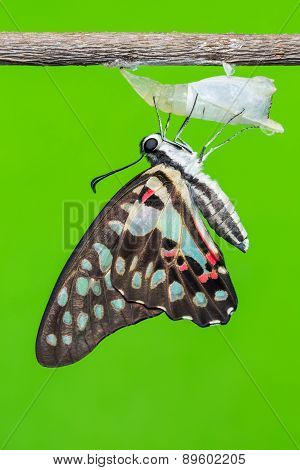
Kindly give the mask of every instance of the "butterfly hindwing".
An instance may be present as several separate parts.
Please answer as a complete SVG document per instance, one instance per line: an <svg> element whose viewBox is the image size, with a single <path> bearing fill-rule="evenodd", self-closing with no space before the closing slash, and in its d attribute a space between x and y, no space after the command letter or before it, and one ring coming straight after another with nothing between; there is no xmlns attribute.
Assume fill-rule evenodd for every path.
<svg viewBox="0 0 300 470"><path fill-rule="evenodd" d="M44 366L55 367L72 363L78 361L92 350L103 338L122 327L130 325L159 314L159 310L146 308L140 304L127 302L120 292L113 287L111 280L111 268L114 250L117 245L128 215L128 208L134 204L148 177L146 174L137 177L120 191L101 212L95 220L73 253L60 276L49 301L41 323L37 339L36 351L39 362Z"/></svg>
<svg viewBox="0 0 300 470"><path fill-rule="evenodd" d="M178 171L158 165L155 173L146 183L134 205L130 209L123 231L114 254L112 273L112 283L120 290L128 301L138 302L150 308L161 308L174 320L185 318L192 320L201 327L219 323L226 324L238 304L234 289L224 263L223 257L208 233L189 194L188 187Z"/></svg>

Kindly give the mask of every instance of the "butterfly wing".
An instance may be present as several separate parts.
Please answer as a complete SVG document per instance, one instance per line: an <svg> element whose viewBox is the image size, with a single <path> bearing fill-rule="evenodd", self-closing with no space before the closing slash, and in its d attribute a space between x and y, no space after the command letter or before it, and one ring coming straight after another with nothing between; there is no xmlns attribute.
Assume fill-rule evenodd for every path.
<svg viewBox="0 0 300 470"><path fill-rule="evenodd" d="M157 315L163 310L174 320L187 318L204 327L216 323L227 323L237 304L235 292L225 267L222 255L210 237L189 194L187 187L179 172L158 164L156 167L138 176L120 191L101 212L78 245L60 276L49 301L39 329L36 348L38 361L43 365L50 367L65 365L78 361L87 354L105 337L118 329Z"/></svg>
<svg viewBox="0 0 300 470"><path fill-rule="evenodd" d="M120 190L116 195L100 213L86 233L74 251L59 278L48 303L37 335L36 352L38 361L43 365L49 367L56 367L73 363L79 360L90 352L104 337L125 326L131 325L145 319L158 315L160 310L147 308L139 304L127 302L124 298L113 286L111 282L111 267L114 251L117 246L127 218L129 209L135 202L149 177L146 172L137 177Z"/></svg>
<svg viewBox="0 0 300 470"><path fill-rule="evenodd" d="M206 229L192 200L185 182L178 171L162 165L157 165L155 174L149 178L130 211L114 254L112 273L112 282L128 301L137 302L151 308L162 308L172 320L189 319L203 327L215 324L226 324L237 306L237 298L223 259L222 254L214 243Z"/></svg>

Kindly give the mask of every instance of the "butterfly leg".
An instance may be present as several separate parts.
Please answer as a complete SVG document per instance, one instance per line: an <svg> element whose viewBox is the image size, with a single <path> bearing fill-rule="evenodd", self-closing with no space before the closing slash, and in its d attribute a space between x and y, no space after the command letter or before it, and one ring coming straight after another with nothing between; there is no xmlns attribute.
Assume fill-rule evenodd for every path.
<svg viewBox="0 0 300 470"><path fill-rule="evenodd" d="M193 150L190 145L185 142L185 141L180 138L178 138L178 142L180 142L183 146L184 147L190 152L193 153Z"/></svg>
<svg viewBox="0 0 300 470"><path fill-rule="evenodd" d="M164 135L163 130L161 118L159 114L159 113L156 102L155 96L153 96L153 101L156 112L159 125L160 133L161 137L162 136Z"/></svg>
<svg viewBox="0 0 300 470"><path fill-rule="evenodd" d="M218 149L234 139L236 137L244 132L244 131L258 128L255 126L249 126L251 127L246 127L237 132L227 139L218 145L214 147L213 147L206 153L202 155L202 159L200 156L202 162L214 151Z"/></svg>
<svg viewBox="0 0 300 470"><path fill-rule="evenodd" d="M237 117L242 114L245 110L244 108L243 110L230 118L214 135L203 147L201 151L198 155L198 156L202 162L203 161L207 158L208 154L213 153L210 151L205 154L206 149L213 143L216 139L224 130L227 126L231 122ZM219 148L219 146L215 147L214 148L214 149ZM224 143L226 142L227 144L228 138ZM204 110L203 113L204 115Z"/></svg>
<svg viewBox="0 0 300 470"><path fill-rule="evenodd" d="M170 124L171 116L173 114L169 113L168 116L165 127L163 135L163 138L167 137L166 136L166 134Z"/></svg>
<svg viewBox="0 0 300 470"><path fill-rule="evenodd" d="M198 93L197 92L193 105L189 114L185 119L178 131L175 137L174 142L176 142L178 141L180 136L184 129L186 127L190 120L192 116L192 114L194 110L198 97Z"/></svg>

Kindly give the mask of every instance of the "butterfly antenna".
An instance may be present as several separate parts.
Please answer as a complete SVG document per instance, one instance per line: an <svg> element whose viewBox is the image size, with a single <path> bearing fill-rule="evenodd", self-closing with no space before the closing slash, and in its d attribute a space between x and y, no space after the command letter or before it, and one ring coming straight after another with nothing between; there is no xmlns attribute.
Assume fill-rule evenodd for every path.
<svg viewBox="0 0 300 470"><path fill-rule="evenodd" d="M112 171L102 175L95 177L91 182L91 187L94 193L96 193L96 186L99 182L108 177L116 173L126 169L138 163L145 155L146 154L142 154L140 158L134 162L123 167Z"/></svg>
<svg viewBox="0 0 300 470"><path fill-rule="evenodd" d="M189 122L192 116L192 114L194 110L198 97L198 93L197 92L193 105L189 114L185 119L177 133L175 138L174 141L176 142L177 138L178 139L182 132Z"/></svg>
<svg viewBox="0 0 300 470"><path fill-rule="evenodd" d="M157 116L158 119L160 132L161 136L163 136L163 132L162 123L159 113L156 102L155 96L153 96L153 101Z"/></svg>

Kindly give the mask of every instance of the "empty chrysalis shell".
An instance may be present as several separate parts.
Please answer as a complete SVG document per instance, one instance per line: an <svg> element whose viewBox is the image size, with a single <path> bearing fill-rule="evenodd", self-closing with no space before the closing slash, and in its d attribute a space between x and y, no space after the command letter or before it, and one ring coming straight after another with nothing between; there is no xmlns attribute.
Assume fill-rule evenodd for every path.
<svg viewBox="0 0 300 470"><path fill-rule="evenodd" d="M163 84L148 78L139 76L122 69L121 72L138 94L150 105L154 106L153 96L159 110L173 114L187 116L191 110L197 95L198 95L192 117L195 118L225 123L236 116L229 124L244 124L256 126L271 132L281 133L285 131L282 126L268 117L271 105L272 96L276 90L272 79L260 76L249 78L232 76L233 68L228 64L223 64L226 74L225 76L217 76L186 84L177 84L173 85Z"/></svg>

